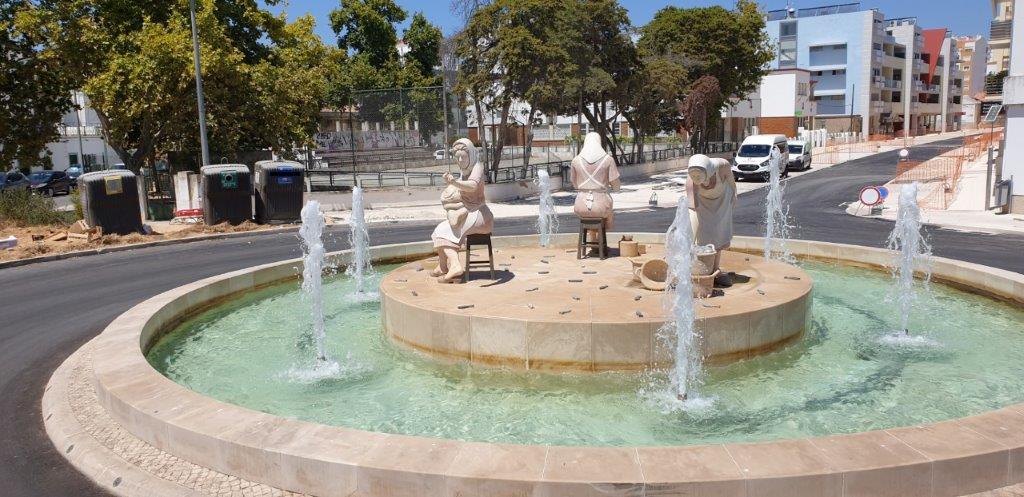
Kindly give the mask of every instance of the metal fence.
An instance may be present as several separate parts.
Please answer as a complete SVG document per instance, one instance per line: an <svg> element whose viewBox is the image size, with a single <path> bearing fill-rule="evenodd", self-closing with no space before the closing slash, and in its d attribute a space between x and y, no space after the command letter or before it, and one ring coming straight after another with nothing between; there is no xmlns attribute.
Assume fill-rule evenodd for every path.
<svg viewBox="0 0 1024 497"><path fill-rule="evenodd" d="M437 169L446 166L449 160L445 152L446 146L454 137L465 134L464 120L456 108L453 95L440 86L361 91L354 92L351 105L338 111L324 113L321 118L321 132L316 134L309 169L328 169L358 173L400 170L404 172Z"/></svg>
<svg viewBox="0 0 1024 497"><path fill-rule="evenodd" d="M383 170L372 172L357 172L329 169L309 169L307 173L311 191L337 191L350 189L357 184L365 188L431 187L444 186L443 176L448 170L434 171L406 171ZM535 180L538 170L546 170L550 176L562 176L568 170L571 160L560 160L533 164L523 164L503 166L487 172L487 183L509 183ZM619 166L628 167L643 163L661 161L687 156L693 153L691 147L677 147L675 148L647 151L642 154L628 153L619 156ZM713 142L708 144L706 153L722 153L736 150L736 144L732 142Z"/></svg>

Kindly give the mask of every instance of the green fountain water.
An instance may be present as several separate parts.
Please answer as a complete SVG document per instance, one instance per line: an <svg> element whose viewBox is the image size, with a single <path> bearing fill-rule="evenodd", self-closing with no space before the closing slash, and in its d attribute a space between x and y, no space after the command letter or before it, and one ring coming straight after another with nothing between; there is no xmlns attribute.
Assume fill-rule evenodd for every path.
<svg viewBox="0 0 1024 497"><path fill-rule="evenodd" d="M344 369L325 371L314 366L313 324L298 284L282 285L252 293L198 315L167 334L147 352L150 362L168 377L200 393L254 410L321 423L374 431L478 441L559 445L644 446L768 440L871 430L931 422L975 414L1024 400L1024 310L936 284L909 316L909 327L929 339L928 345L893 344L882 339L899 325L900 315L886 297L892 281L886 273L807 262L803 267L814 277L813 325L799 345L756 359L706 370L701 396L712 400L704 409L675 410L667 373L550 374L443 364L393 346L381 333L378 303L347 301L355 282L343 276L325 279L323 290L328 354L343 360Z"/></svg>

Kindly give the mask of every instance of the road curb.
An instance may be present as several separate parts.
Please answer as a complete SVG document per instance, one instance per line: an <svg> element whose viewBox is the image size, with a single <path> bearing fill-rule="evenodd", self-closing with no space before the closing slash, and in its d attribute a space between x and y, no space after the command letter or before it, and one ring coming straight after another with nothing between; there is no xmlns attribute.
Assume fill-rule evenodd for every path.
<svg viewBox="0 0 1024 497"><path fill-rule="evenodd" d="M292 232L298 232L299 225L285 227L243 232L219 233L182 238L159 240L154 241L82 250L0 262L0 269L23 266L38 263L75 258L79 257L161 246L183 244L202 241L269 235Z"/></svg>

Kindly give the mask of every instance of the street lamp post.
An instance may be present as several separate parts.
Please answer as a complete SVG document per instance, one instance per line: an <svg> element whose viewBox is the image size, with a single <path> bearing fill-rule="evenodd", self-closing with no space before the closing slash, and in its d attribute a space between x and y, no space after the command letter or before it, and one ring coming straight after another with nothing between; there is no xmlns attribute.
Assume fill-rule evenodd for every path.
<svg viewBox="0 0 1024 497"><path fill-rule="evenodd" d="M190 0L190 11L192 35L194 62L196 77L196 87L200 133L200 140L202 156L202 166L209 165L210 161L207 139L207 134L204 95L201 73L200 50L198 38L198 29L196 21L196 13L195 0Z"/></svg>

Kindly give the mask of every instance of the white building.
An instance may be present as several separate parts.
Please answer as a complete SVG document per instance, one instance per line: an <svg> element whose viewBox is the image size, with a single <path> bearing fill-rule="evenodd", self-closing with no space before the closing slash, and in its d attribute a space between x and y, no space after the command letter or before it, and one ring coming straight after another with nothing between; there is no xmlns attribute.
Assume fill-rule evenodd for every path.
<svg viewBox="0 0 1024 497"><path fill-rule="evenodd" d="M744 99L736 101L722 110L722 116L725 122L727 136L734 141L739 141L747 135L753 134L755 130L760 133L781 134L792 137L798 136L798 128L813 129L816 112L816 105L812 97L813 83L811 72L803 69L783 69L771 71L763 77L757 90L747 95Z"/></svg>
<svg viewBox="0 0 1024 497"><path fill-rule="evenodd" d="M77 91L73 97L79 109L66 113L59 125L60 139L47 145L55 170L65 170L72 165L85 165L88 170L108 168L114 164L121 162L117 154L104 140L102 134L102 126L95 111L89 107L88 99L83 92Z"/></svg>
<svg viewBox="0 0 1024 497"><path fill-rule="evenodd" d="M1004 148L1002 155L1002 179L1011 179L1011 213L1024 215L1024 50L1015 50L1011 48L1024 46L1024 23L1013 23L1010 45L1008 75L1003 83L1002 100L1006 117ZM1014 4L1024 6L1024 0L1013 0Z"/></svg>
<svg viewBox="0 0 1024 497"><path fill-rule="evenodd" d="M959 59L957 63L963 80L962 104L964 124L975 125L979 122L981 115L981 107L985 89L985 80L989 50L986 37L979 35L973 36L961 36L954 38Z"/></svg>

